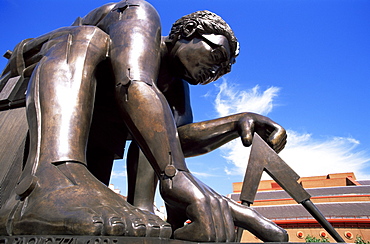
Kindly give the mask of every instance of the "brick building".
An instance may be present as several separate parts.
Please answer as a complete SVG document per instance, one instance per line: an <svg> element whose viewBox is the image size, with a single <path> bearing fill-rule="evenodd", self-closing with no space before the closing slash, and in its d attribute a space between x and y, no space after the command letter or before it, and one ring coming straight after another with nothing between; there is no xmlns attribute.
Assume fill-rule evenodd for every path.
<svg viewBox="0 0 370 244"><path fill-rule="evenodd" d="M355 241L357 235L361 236L364 240L370 240L370 180L358 181L356 179L354 173L341 173L321 176L305 177L300 178L298 182L304 187L311 196L311 200L337 231L341 235L345 241L350 243ZM328 237L330 242L335 242L333 238L328 234L306 210L302 205L298 204L273 180L265 180L260 183L253 206L252 207L260 213L288 231L291 242L305 242L305 238L308 234L317 238L324 237ZM235 200L239 201L240 190L243 182L233 183L233 193L228 196ZM242 242L255 242L259 240L247 231L243 232Z"/></svg>

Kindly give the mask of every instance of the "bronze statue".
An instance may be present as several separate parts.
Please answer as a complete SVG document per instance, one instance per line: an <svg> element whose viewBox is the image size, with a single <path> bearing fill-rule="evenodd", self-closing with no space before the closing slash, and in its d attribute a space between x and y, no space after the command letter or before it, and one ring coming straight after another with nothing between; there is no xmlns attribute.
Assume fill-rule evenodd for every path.
<svg viewBox="0 0 370 244"><path fill-rule="evenodd" d="M49 234L150 236L169 237L192 241L232 241L235 237L235 226L240 226L250 231L264 241L287 241L287 232L253 210L218 194L194 177L186 166L184 157L206 153L239 136L245 146L250 146L255 131L276 151L281 151L286 143L286 133L282 127L264 116L250 113L244 113L193 124L187 83L194 85L210 83L230 71L238 52L238 43L231 29L219 16L207 11L200 11L183 17L174 24L169 36L162 38L159 16L150 4L142 0L132 0L107 4L76 20L73 26L61 28L37 38L24 41L13 53L22 53L23 60L15 62L13 54L3 75L30 77L27 93L27 114L29 129L30 146L28 157L16 188L0 211L0 235L24 235ZM130 178L129 201L143 210L132 206L101 183L107 183L114 157L130 136L133 141L129 158ZM166 204L170 225L150 213L156 181L153 171L159 180L161 194ZM188 218L192 224L183 225Z"/></svg>

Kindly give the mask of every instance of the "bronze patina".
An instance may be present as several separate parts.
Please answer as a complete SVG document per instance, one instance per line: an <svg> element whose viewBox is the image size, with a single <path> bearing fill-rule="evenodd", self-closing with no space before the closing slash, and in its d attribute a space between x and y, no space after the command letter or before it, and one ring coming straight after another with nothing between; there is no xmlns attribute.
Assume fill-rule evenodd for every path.
<svg viewBox="0 0 370 244"><path fill-rule="evenodd" d="M1 82L28 83L26 103L29 136L20 143L25 147L22 168L10 169L7 180L17 178L14 189L6 189L5 202L0 205L0 235L88 235L143 236L172 238L193 241L232 241L235 237L235 226L243 227L265 241L287 241L287 232L248 207L237 203L217 193L193 176L187 167L184 158L206 153L240 136L245 147L251 145L254 132L258 133L277 153L286 145L286 132L281 126L266 117L251 113L243 113L204 122L193 123L188 86L209 83L229 72L238 54L238 43L230 27L218 16L208 11L199 11L183 17L174 24L169 36L162 37L159 17L153 6L143 0L132 0L107 4L92 11L83 18L78 18L72 26L58 29L39 37L23 41L12 52L8 52L9 62L2 75ZM129 193L128 200L133 206L106 187L114 158L121 155L126 139L133 139L128 157ZM168 216L167 223L151 213L155 186L158 178L161 195L166 203ZM190 218L191 224L183 225Z"/></svg>

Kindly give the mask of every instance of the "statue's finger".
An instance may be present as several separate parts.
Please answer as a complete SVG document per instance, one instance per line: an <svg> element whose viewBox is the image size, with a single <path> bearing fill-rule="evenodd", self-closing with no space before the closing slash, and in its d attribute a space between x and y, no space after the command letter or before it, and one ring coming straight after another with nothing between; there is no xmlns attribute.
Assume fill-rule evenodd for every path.
<svg viewBox="0 0 370 244"><path fill-rule="evenodd" d="M283 144L285 140L286 142L287 135L285 129L278 125L277 126L276 124L275 129L270 135L268 139L269 140L269 144L273 146L279 147L282 142Z"/></svg>
<svg viewBox="0 0 370 244"><path fill-rule="evenodd" d="M239 126L240 130L239 133L241 137L243 145L246 147L248 147L252 144L254 128L254 123L252 120L246 119L241 120Z"/></svg>

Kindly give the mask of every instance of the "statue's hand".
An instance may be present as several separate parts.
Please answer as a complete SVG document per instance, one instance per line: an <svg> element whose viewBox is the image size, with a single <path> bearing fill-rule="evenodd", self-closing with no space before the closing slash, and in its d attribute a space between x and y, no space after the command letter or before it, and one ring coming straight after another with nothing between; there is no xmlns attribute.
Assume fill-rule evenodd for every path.
<svg viewBox="0 0 370 244"><path fill-rule="evenodd" d="M220 195L203 183L194 177L190 172L178 171L176 175L171 179L161 180L161 193L166 203L167 211L167 221L171 224L174 231L173 238L184 240L201 242L232 242L235 238L235 226L240 226L247 229L264 241L287 242L287 236L286 231L279 227L271 221L265 218L249 207L239 204L225 197ZM184 222L190 218L191 224L184 225Z"/></svg>
<svg viewBox="0 0 370 244"><path fill-rule="evenodd" d="M166 203L167 211L167 220L172 226L174 233L174 238L188 241L225 242L233 241L235 237L235 231L233 218L227 202L224 198L215 192L207 186L195 178L190 172L178 171L176 175L171 179L161 181L161 194ZM192 223L183 225L188 219Z"/></svg>
<svg viewBox="0 0 370 244"><path fill-rule="evenodd" d="M241 138L244 146L248 147L252 144L253 134L255 132L259 134L270 146L273 149L278 153L283 150L285 146L287 141L287 137L286 130L281 126L267 117L258 114L250 113L241 114L238 124L238 131Z"/></svg>

